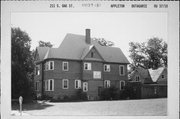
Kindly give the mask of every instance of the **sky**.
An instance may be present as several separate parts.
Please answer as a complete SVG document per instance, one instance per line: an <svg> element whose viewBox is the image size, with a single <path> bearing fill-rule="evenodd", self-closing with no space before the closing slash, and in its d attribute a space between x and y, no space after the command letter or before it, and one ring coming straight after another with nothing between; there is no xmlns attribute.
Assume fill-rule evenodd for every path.
<svg viewBox="0 0 180 119"><path fill-rule="evenodd" d="M167 13L163 12L158 13L156 12L38 12L23 12L19 13L11 13L11 27L18 27L22 30L28 33L28 34L31 39L31 50L35 49L38 45L38 41L42 40L47 42L50 41L54 46L52 47L58 47L66 35L67 33L71 33L76 34L85 35L85 29L87 28L91 29L91 37L104 38L109 41L116 43L114 47L118 47L122 50L126 57L130 60L129 55L130 55L129 50L129 42L145 42L149 39L153 37L157 37L162 39L167 42L167 33L168 35L167 26L168 19Z"/></svg>

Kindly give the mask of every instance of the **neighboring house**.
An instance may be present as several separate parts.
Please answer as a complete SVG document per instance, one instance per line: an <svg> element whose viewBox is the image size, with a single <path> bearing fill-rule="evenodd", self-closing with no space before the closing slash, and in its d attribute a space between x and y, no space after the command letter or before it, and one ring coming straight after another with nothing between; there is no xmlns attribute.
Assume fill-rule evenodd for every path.
<svg viewBox="0 0 180 119"><path fill-rule="evenodd" d="M103 46L99 44L97 40L92 40L90 34L90 29L86 29L86 35L67 34L61 44L58 48L38 47L36 48L35 59L36 68L35 73L36 74L34 79L35 83L35 89L38 96L47 95L56 98L66 96L64 95L70 96L76 94L77 90L80 89L87 93L88 97L91 99L98 99L99 93L102 88L108 88L112 86L118 87L121 91L124 87L128 78L127 73L127 64L129 64L128 60L123 53L120 48L114 47Z"/></svg>
<svg viewBox="0 0 180 119"><path fill-rule="evenodd" d="M133 88L137 98L145 98L162 97L167 97L167 68L163 67L161 67L157 69L145 69L141 67L138 67L130 74L130 78L129 82L130 84ZM139 85L137 84L138 82L139 84Z"/></svg>

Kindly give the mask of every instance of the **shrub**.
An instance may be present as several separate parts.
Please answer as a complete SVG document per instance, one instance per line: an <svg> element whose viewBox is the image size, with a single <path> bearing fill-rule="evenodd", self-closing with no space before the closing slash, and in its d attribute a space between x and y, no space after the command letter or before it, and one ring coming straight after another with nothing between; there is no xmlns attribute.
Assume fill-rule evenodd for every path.
<svg viewBox="0 0 180 119"><path fill-rule="evenodd" d="M100 95L100 100L113 100L118 99L118 88L117 88L113 86L109 88L106 88L102 89L102 91Z"/></svg>

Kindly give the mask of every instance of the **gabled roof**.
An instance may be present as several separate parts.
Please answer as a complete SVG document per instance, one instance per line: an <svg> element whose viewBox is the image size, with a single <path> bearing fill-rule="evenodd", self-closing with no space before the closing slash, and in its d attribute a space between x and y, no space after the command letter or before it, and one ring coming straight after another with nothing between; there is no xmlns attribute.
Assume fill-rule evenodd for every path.
<svg viewBox="0 0 180 119"><path fill-rule="evenodd" d="M144 78L150 78L150 76L148 71L149 70L141 67L136 67L136 69L129 75L132 77L136 71L137 72L142 76L142 78L146 79Z"/></svg>
<svg viewBox="0 0 180 119"><path fill-rule="evenodd" d="M41 54L41 59L55 58L68 59L77 60L81 60L82 57L88 53L88 52L92 47L92 46L96 48L99 53L106 62L121 63L129 63L129 62L123 53L120 48L114 47L101 46L96 40L92 41L92 43L91 44L87 44L85 41L85 36L81 35L72 34L68 33L65 37L61 44L58 48L53 48L47 49L49 48L43 48L45 49L37 48L42 50L44 50L38 53Z"/></svg>
<svg viewBox="0 0 180 119"><path fill-rule="evenodd" d="M149 72L151 77L153 81L153 82L157 82L157 81L162 73L164 71L165 67L160 67L160 68L153 70L154 69L149 69Z"/></svg>

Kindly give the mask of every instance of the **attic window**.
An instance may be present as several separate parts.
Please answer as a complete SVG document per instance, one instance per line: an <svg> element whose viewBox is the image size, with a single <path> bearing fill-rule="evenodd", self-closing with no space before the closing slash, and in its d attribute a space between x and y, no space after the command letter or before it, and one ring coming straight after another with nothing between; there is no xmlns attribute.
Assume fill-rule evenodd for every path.
<svg viewBox="0 0 180 119"><path fill-rule="evenodd" d="M164 75L160 76L163 78L164 78Z"/></svg>
<svg viewBox="0 0 180 119"><path fill-rule="evenodd" d="M94 53L92 51L91 53L91 58L95 57L94 56Z"/></svg>

